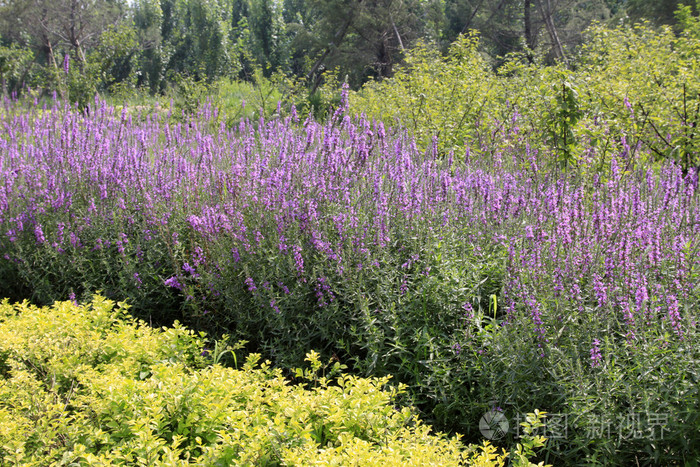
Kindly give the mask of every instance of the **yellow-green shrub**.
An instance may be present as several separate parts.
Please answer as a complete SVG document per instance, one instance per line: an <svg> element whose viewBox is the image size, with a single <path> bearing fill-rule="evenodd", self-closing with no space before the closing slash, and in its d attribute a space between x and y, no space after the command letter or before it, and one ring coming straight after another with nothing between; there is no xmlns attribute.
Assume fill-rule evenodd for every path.
<svg viewBox="0 0 700 467"><path fill-rule="evenodd" d="M360 92L351 94L350 104L353 111L366 114L371 118L393 125L405 126L409 130L420 148L429 148L434 137L439 138L440 149L444 151L452 150L462 153L466 144L477 149L481 143L487 144L492 141L479 140L485 129L492 123L490 119L494 116L494 105L498 105L503 92L496 88L499 84L490 70L486 61L478 51L478 37L472 34L468 36L462 36L451 46L449 54L444 58L435 50L426 45L420 45L407 54L405 67L397 71L392 79L367 83Z"/></svg>
<svg viewBox="0 0 700 467"><path fill-rule="evenodd" d="M461 157L467 145L472 153L489 160L537 150L563 166L604 167L613 155L624 155L645 164L652 160L674 160L686 168L697 167L700 136L696 131L700 118L700 58L700 18L692 16L690 8L682 8L677 14L683 30L678 36L669 28L654 30L648 24L624 25L611 29L596 24L586 31L587 41L572 58L568 67L561 64L547 66L531 63L522 55L507 56L497 72L492 71L478 51L478 38L472 35L455 41L445 57L426 47L417 47L407 54L406 65L390 79L366 84L359 92L351 95L350 103L352 110L392 125L397 124L408 129L421 149L430 148L436 135L440 153L452 152Z"/></svg>
<svg viewBox="0 0 700 467"><path fill-rule="evenodd" d="M503 465L507 456L489 445L465 448L456 437L450 440L417 421L409 408L396 409L392 402L401 389L387 388L388 378L359 378L342 375L332 382L317 375L322 366L315 351L308 354L311 369L296 371L314 387L289 384L279 369L272 369L254 353L239 370L215 365L202 337L178 326L157 331L127 316L126 307L97 296L86 306L64 301L45 308L3 302L0 306L0 455L3 465L352 465Z"/></svg>

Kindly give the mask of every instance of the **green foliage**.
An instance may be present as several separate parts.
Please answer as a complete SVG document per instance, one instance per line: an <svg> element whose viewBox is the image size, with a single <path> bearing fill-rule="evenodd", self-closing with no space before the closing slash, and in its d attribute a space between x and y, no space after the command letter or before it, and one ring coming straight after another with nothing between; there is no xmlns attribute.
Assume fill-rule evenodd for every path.
<svg viewBox="0 0 700 467"><path fill-rule="evenodd" d="M138 0L133 3L132 9L134 26L137 32L140 52L137 59L139 73L137 84L147 88L150 92L155 94L163 89L165 74L165 58L161 48L162 44L161 26L163 22L163 11L159 0Z"/></svg>
<svg viewBox="0 0 700 467"><path fill-rule="evenodd" d="M206 100L210 92L210 85L206 82L185 74L175 75L175 81L169 92L175 116L180 116L184 119L192 116Z"/></svg>
<svg viewBox="0 0 700 467"><path fill-rule="evenodd" d="M13 45L9 47L0 44L0 86L2 86L2 95L7 96L9 91L15 92L19 91L29 76L33 64L34 56L31 50Z"/></svg>
<svg viewBox="0 0 700 467"><path fill-rule="evenodd" d="M552 119L551 130L551 138L549 142L557 151L559 159L560 165L565 168L572 165L573 161L576 144L576 137L574 133L574 128L583 115L578 100L578 93L572 84L564 80L560 83L553 83L553 92L556 96L556 109ZM555 88L559 87L560 91Z"/></svg>
<svg viewBox="0 0 700 467"><path fill-rule="evenodd" d="M135 71L137 64L138 42L137 31L133 25L119 24L108 28L101 35L98 47L91 55L89 61L98 68L101 85L102 89L112 94L124 94L135 88L137 77Z"/></svg>
<svg viewBox="0 0 700 467"><path fill-rule="evenodd" d="M88 105L94 102L98 93L99 73L98 65L90 63L85 65L81 68L75 67L71 68L70 72L65 76L66 94L66 99L68 103L75 104L78 108L83 109Z"/></svg>
<svg viewBox="0 0 700 467"><path fill-rule="evenodd" d="M569 54L585 41L583 32L594 20L610 22L611 13L622 19L627 11L635 21L647 18L657 23L683 25L672 13L679 7L691 9L691 0L666 0L659 2L644 0L564 0L557 2L502 0L495 2L474 2L466 0L343 0L139 0L131 2L72 0L14 0L0 6L0 38L4 44L33 52L37 69L43 65L49 75L58 68L62 55L68 52L82 62L97 61L101 65L96 77L102 90L127 95L133 80L154 94L162 94L180 73L210 83L229 76L249 80L255 67L260 67L266 79L277 73L296 79L306 79L313 94L328 72L335 72L356 89L368 80L390 78L403 60L405 53L422 41L444 52L462 34L474 29L482 38L478 48L489 56L489 65L500 66L505 56L519 52L532 63L543 57L551 61L555 31ZM545 18L552 16L551 26L545 27ZM46 89L48 95L59 88Z"/></svg>
<svg viewBox="0 0 700 467"><path fill-rule="evenodd" d="M407 66L391 79L369 84L351 98L351 108L383 122L405 126L414 134L422 148L430 148L433 137L439 137L441 154L462 153L466 149L491 158L503 149L519 145L526 135L531 149L557 153L557 162L564 167L603 167L613 153L629 154L637 163L649 162L633 158L642 149L649 149L657 160L675 160L686 169L699 166L700 138L697 131L700 115L699 22L688 7L677 13L684 32L676 37L670 29L656 31L643 24L610 29L597 25L587 32L588 39L569 69L559 66L538 66L529 64L525 56L516 54L508 57L497 73L492 72L478 52L478 39L473 36L464 37L453 44L449 54L444 58L424 46L410 52L406 60Z"/></svg>
<svg viewBox="0 0 700 467"><path fill-rule="evenodd" d="M211 81L230 72L236 64L231 59L229 40L230 28L231 3L226 0L163 0L161 4L164 24L161 30L163 45L162 52L167 71L174 74L184 73L198 80Z"/></svg>
<svg viewBox="0 0 700 467"><path fill-rule="evenodd" d="M286 25L283 18L282 2L271 0L250 0L248 8L249 14L247 22L250 29L250 53L253 59L262 69L265 76L270 77L273 72L287 69L286 65L289 55L289 40L286 30Z"/></svg>
<svg viewBox="0 0 700 467"><path fill-rule="evenodd" d="M302 15L293 27L297 32L293 45L298 66L310 81L313 92L326 71L340 70L340 77L347 77L347 81L356 88L370 77L384 77L393 75L393 67L399 62L405 48L411 47L433 22L426 21L430 7L434 3L409 0L398 2L387 0L368 2L360 0L341 1L337 0L306 0L306 15ZM308 56L308 62L301 62Z"/></svg>
<svg viewBox="0 0 700 467"><path fill-rule="evenodd" d="M697 431L700 418L700 398L698 394L700 350L696 344L699 336L695 327L680 340L672 339L673 330L667 328L642 325L638 334L633 338L616 328L617 320L612 314L609 320L595 319L593 309L586 308L585 319L564 318L552 333L552 338L539 350L532 345L532 318L526 316L510 320L507 326L492 328L485 352L479 358L478 365L489 370L483 372L480 387L482 401L492 397L511 421L533 405L547 409L548 419L538 433L548 437L543 459L556 465L632 465L637 462L655 465L691 465L700 453ZM596 338L601 341L602 364L594 365L591 360L591 341ZM561 317L574 315L560 309Z"/></svg>
<svg viewBox="0 0 700 467"><path fill-rule="evenodd" d="M229 369L212 362L204 339L181 327L155 330L128 317L127 306L96 296L90 304L55 303L52 307L39 308L23 304L0 303L0 458L12 465L257 465L340 465L350 462L359 465L504 465L504 454L495 462L484 462L484 453L494 451L490 446L464 448L458 439L447 439L420 422L408 408L395 408L393 402L402 390L389 387L389 377L365 379L342 375L332 380L316 375L322 366L316 353L306 355L311 368L297 373L315 387L307 390L304 384L290 385L278 370L274 370L257 355L250 355L240 370ZM532 438L525 445L540 445L539 438Z"/></svg>
<svg viewBox="0 0 700 467"><path fill-rule="evenodd" d="M291 99L294 94L291 84L279 75L275 75L271 78L266 78L260 68L255 68L254 79L248 82L225 79L216 82L210 94L211 100L226 118L229 126L233 126L242 119L247 118L253 120L262 116L269 118L283 110L288 111L291 105ZM284 92L286 88L290 92Z"/></svg>
<svg viewBox="0 0 700 467"><path fill-rule="evenodd" d="M514 466L528 467L536 465L530 462L529 458L535 456L535 450L545 446L546 440L545 436L533 434L539 429L546 426L542 420L547 416L546 412L541 412L536 409L534 413L528 413L524 422L520 424L524 433L523 439L522 443L518 443L512 456L512 462ZM541 466L545 463L541 462L537 466Z"/></svg>
<svg viewBox="0 0 700 467"><path fill-rule="evenodd" d="M462 36L453 44L447 57L443 58L432 48L426 45L419 45L406 56L406 68L397 72L392 79L367 83L359 94L352 95L351 109L390 124L406 126L422 148L429 148L434 137L439 137L442 151L463 151L464 145L473 146L488 145L490 141L481 140L484 126L488 124L489 112L499 97L492 74L489 70L487 63L478 51L478 38L474 35Z"/></svg>
<svg viewBox="0 0 700 467"><path fill-rule="evenodd" d="M651 21L658 25L665 25L673 24L677 21L673 14L680 8L688 8L694 5L694 0L629 0L627 7L628 12L631 18L638 21L644 19Z"/></svg>
<svg viewBox="0 0 700 467"><path fill-rule="evenodd" d="M591 29L589 41L583 49L579 61L578 82L582 83L581 95L585 97L584 109L589 118L600 118L612 129L604 144L609 145L612 138L625 137L628 147L624 149L633 156L639 147L649 148L658 159L673 159L686 169L700 164L697 158L700 139L695 129L700 118L700 89L698 49L698 36L691 26L682 36L676 37L669 28L658 33L644 25L609 30L599 27Z"/></svg>

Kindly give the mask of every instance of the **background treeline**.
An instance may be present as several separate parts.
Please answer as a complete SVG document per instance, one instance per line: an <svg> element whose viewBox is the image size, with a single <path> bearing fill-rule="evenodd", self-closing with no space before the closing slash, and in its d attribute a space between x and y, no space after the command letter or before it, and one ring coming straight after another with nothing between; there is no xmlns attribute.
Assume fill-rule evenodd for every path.
<svg viewBox="0 0 700 467"><path fill-rule="evenodd" d="M421 43L444 53L459 35L475 29L480 37L480 52L489 58L491 67L501 66L504 57L513 52L521 52L532 62L566 61L583 39L583 31L595 21L611 24L648 19L657 25L676 25L674 11L691 0L528 0L162 0L11 0L0 3L0 78L4 94L20 93L28 87L49 94L54 91L84 105L97 91L127 97L137 89L158 96L175 89L179 94L194 97L204 93L192 83L209 84L226 80L257 83L273 77L274 89L300 89L312 96L324 81L347 80L355 89L370 79L392 77L408 50Z"/></svg>

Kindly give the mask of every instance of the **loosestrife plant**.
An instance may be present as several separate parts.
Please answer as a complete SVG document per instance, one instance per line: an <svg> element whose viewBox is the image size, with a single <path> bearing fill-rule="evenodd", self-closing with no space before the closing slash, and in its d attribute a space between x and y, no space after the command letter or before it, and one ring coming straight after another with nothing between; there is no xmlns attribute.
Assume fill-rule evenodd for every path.
<svg viewBox="0 0 700 467"><path fill-rule="evenodd" d="M697 358L700 209L697 171L666 163L644 167L626 150L611 158L601 172L560 171L547 160L554 155L529 149L524 135L511 134L518 143L497 152L492 159L473 158L470 152L439 154L437 139L428 151L421 151L406 133L346 112L345 101L323 124L292 111L284 118L245 120L231 127L215 108L206 105L191 120L179 121L162 114L140 115L123 107L119 112L99 101L82 113L65 107L29 108L9 103L0 121L0 295L46 303L73 295L79 299L98 289L112 298L129 298L139 316L157 325L180 321L217 334L228 333L283 368L300 366L311 347L362 374L392 375L410 387L407 396L441 426L477 438L479 419L494 397L511 415L535 410L578 415L558 455L613 456L622 449L631 454L652 445L644 439L631 442L621 436L591 441L585 416L601 410L616 417L630 409L679 418L673 436L653 443L671 458L699 448L692 441L699 408L690 395L695 372L689 362ZM664 358L674 362L673 385L660 400L653 395L666 382ZM585 391L598 394L597 403Z"/></svg>

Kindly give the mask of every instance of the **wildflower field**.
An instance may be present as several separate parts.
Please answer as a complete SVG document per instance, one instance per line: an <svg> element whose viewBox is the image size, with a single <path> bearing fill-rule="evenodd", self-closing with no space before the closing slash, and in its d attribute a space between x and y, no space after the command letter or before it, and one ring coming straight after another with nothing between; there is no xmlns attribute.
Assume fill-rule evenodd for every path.
<svg viewBox="0 0 700 467"><path fill-rule="evenodd" d="M645 27L592 28L574 63L536 66L517 56L506 57L497 72L484 61L475 36L461 37L444 57L428 47L414 49L392 79L372 82L357 92L325 88L322 108L293 106L294 95L271 107L258 101L254 110L219 93L200 103L141 106L109 104L98 97L76 106L41 98L5 99L0 110L0 298L34 304L2 305L0 351L0 454L42 465L41 455L117 463L152 455L166 465L170 457L263 465L302 464L309 454L326 464L362 454L370 465L385 454L398 464L445 454L454 464L476 462L479 455L496 459L495 447L505 448L514 466L519 458L557 465L696 465L700 455L700 134L700 20L685 10L683 33ZM281 431L256 448L229 447L230 423L194 435L184 410L156 429L121 420L134 429L126 434L114 423L103 437L100 412L88 411L94 437L57 428L65 416L88 424L70 399L93 397L75 368L102 368L91 352L105 359L125 355L115 371L127 389L141 385L144 391L178 378L189 383L221 371L227 382L204 389L218 395L237 378L264 386L297 385L290 391L311 406L302 418L288 418L286 401L242 431L273 425ZM83 338L108 340L108 330L81 333L80 323L112 312L111 301L128 303L128 313L153 327L180 325L163 332L178 367L172 372L137 348L137 337L105 356ZM352 411L324 412L329 397L344 397L347 379L365 390ZM42 404L19 405L16 388L29 381L44 390ZM384 419L375 426L353 426L356 410ZM265 361L260 374L249 363L243 374L221 369L219 363L238 368L243 361ZM462 436L462 441L431 436L416 416L439 431ZM47 425L57 429L57 445L41 434ZM193 412L224 409L207 401ZM133 324L122 307L113 318ZM83 366L65 352L89 358ZM24 357L21 346L42 348ZM532 413L547 412L543 427ZM42 313L57 324L41 323Z"/></svg>
<svg viewBox="0 0 700 467"><path fill-rule="evenodd" d="M212 105L187 118L115 108L97 100L83 112L58 104L47 106L6 103L0 118L0 296L42 304L68 299L86 301L97 291L112 299L127 300L134 315L156 326L176 322L234 341L246 340L246 352L258 352L280 369L300 367L310 349L362 376L388 376L408 387L397 403L414 403L438 429L462 433L467 441L480 442L479 418L497 406L515 428L495 444L514 442L519 415L541 409L551 414L543 460L552 463L681 463L700 456L699 334L700 278L700 207L697 170L666 161L643 165L625 143L597 170L563 170L546 150L534 150L514 125L503 148L494 159L438 150L438 143L420 150L409 133L348 112L347 97L324 123L292 110L267 120L244 120L231 127Z"/></svg>

